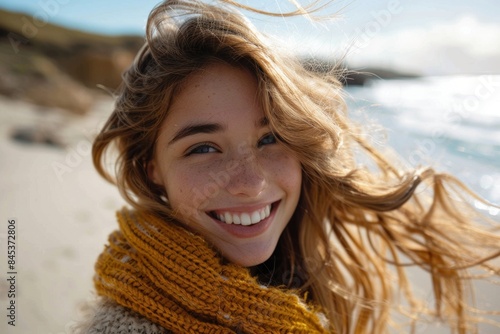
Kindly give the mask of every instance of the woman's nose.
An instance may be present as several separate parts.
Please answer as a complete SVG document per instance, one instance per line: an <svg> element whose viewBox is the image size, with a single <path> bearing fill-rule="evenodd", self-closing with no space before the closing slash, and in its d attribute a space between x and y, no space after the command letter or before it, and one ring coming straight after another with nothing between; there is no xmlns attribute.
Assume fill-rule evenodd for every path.
<svg viewBox="0 0 500 334"><path fill-rule="evenodd" d="M226 188L229 193L235 196L258 197L265 188L267 184L265 174L261 166L258 161L258 158L253 154L247 154L246 156L239 159L235 162L234 167L230 173L230 178Z"/></svg>

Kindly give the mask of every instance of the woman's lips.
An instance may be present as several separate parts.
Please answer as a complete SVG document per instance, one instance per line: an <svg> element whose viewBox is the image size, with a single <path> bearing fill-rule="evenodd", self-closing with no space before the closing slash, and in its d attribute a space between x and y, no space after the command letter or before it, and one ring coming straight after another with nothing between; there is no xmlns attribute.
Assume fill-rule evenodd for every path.
<svg viewBox="0 0 500 334"><path fill-rule="evenodd" d="M216 211L211 211L208 215L220 226L226 231L234 236L241 238L248 238L256 236L264 232L270 226L280 202L279 201L267 205L257 210L246 212Z"/></svg>
<svg viewBox="0 0 500 334"><path fill-rule="evenodd" d="M272 204L269 204L259 209L248 212L215 211L211 212L211 216L218 219L218 220L227 224L231 224L242 225L247 226L256 224L269 217L271 210Z"/></svg>

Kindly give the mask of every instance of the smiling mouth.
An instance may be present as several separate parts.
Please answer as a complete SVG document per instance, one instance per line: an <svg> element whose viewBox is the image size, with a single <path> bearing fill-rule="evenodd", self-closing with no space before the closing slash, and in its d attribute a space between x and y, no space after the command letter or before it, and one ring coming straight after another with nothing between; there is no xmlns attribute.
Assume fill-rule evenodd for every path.
<svg viewBox="0 0 500 334"><path fill-rule="evenodd" d="M217 220L229 225L231 224L238 225L248 226L257 224L264 220L268 218L273 210L276 206L278 202L274 202L276 203L269 204L262 208L251 212L239 212L221 211L217 212L213 211L209 212L208 215Z"/></svg>

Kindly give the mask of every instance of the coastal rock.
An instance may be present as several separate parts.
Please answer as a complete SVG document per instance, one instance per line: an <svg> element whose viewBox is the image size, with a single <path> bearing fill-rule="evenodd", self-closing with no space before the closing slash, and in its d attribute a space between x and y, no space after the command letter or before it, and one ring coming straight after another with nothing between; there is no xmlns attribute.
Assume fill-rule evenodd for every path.
<svg viewBox="0 0 500 334"><path fill-rule="evenodd" d="M132 63L134 56L131 52L121 49L117 49L107 52L102 52L90 50L72 57L72 61L68 63L68 73L85 85L90 88L95 88L100 85L113 90L117 88L121 82L121 73Z"/></svg>
<svg viewBox="0 0 500 334"><path fill-rule="evenodd" d="M0 65L0 93L9 97L22 99L37 105L46 107L57 108L69 111L76 114L84 114L89 111L93 104L93 97L94 93L87 88L70 77L62 71L50 60L44 57L27 55L18 57L11 56L4 65Z"/></svg>

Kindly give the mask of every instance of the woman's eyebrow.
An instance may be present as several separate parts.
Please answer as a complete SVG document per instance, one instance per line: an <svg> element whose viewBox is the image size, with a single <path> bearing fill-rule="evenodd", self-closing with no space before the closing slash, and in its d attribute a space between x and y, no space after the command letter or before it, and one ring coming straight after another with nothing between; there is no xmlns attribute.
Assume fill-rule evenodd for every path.
<svg viewBox="0 0 500 334"><path fill-rule="evenodd" d="M263 116L265 117L260 118L256 123L256 127L261 128L265 127L269 125L269 121L267 117Z"/></svg>
<svg viewBox="0 0 500 334"><path fill-rule="evenodd" d="M217 123L207 123L205 124L192 124L185 126L178 130L172 139L170 140L169 145L183 138L200 133L212 133L222 131L227 127Z"/></svg>
<svg viewBox="0 0 500 334"><path fill-rule="evenodd" d="M170 140L169 145L185 137L201 133L213 133L225 130L227 127L217 123L207 123L205 124L192 124L185 126L178 130L172 139ZM261 128L266 126L270 123L266 117L261 117L256 123L256 127Z"/></svg>

